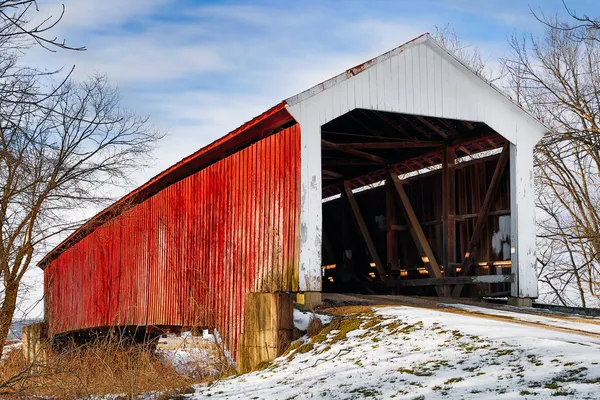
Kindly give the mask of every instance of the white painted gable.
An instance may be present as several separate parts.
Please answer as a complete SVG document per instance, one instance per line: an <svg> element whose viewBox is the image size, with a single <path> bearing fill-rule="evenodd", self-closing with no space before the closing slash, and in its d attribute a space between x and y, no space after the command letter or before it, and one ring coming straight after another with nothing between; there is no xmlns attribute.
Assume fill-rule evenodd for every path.
<svg viewBox="0 0 600 400"><path fill-rule="evenodd" d="M533 177L533 147L549 129L437 43L430 35L425 34L393 50L343 73L287 100L288 110L301 125L301 189L299 286L301 291L321 291L321 240L322 218L321 145L320 137L322 125L356 108L462 120L485 123L510 142L511 206L511 257L515 279L511 291L514 297L537 297L537 276L535 268L535 213Z"/></svg>
<svg viewBox="0 0 600 400"><path fill-rule="evenodd" d="M533 136L536 143L549 129L451 54L427 34L397 48L286 100L290 111L295 116L319 109L319 124L322 125L356 108L368 109L426 116L484 122L515 145L519 135Z"/></svg>

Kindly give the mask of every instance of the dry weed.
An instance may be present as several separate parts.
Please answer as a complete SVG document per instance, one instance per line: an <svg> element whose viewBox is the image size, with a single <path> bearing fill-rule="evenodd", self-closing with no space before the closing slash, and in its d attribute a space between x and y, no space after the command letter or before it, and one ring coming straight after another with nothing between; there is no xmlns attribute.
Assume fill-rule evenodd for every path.
<svg viewBox="0 0 600 400"><path fill-rule="evenodd" d="M108 394L120 395L124 398L133 399L139 394L151 392L171 393L175 388L189 388L190 385L217 378L215 372L230 371L231 367L227 360L211 359L212 365L198 363L189 371L184 371L168 359L159 355L152 347L108 338L103 338L81 345L69 344L58 352L54 352L43 362L39 362L32 366L27 364L20 349L11 350L0 363L0 398L41 397L58 400L84 398ZM228 366L217 366L221 362ZM19 377L10 382L11 377ZM204 372L203 368L211 368Z"/></svg>

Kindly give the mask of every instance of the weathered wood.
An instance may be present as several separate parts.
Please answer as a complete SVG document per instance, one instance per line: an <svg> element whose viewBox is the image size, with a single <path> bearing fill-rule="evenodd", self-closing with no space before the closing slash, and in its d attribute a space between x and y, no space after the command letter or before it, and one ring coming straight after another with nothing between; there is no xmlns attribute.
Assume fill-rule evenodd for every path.
<svg viewBox="0 0 600 400"><path fill-rule="evenodd" d="M453 216L456 212L455 199L455 183L454 174L455 152L453 148L445 146L443 150L442 175L442 201L443 241L443 263L446 276L454 276L455 272L454 268L450 268L450 263L455 261L456 255L456 224Z"/></svg>
<svg viewBox="0 0 600 400"><path fill-rule="evenodd" d="M336 172L323 169L323 171L322 169L323 175L333 178L338 178L338 179L343 177L343 175L339 173Z"/></svg>
<svg viewBox="0 0 600 400"><path fill-rule="evenodd" d="M442 273L431 248L423 231L416 215L400 180L395 173L389 173L388 175L393 183L402 203L404 213L409 224L411 234L424 263L430 274L438 278L442 277ZM445 296L449 293L442 288L436 287L437 296Z"/></svg>
<svg viewBox="0 0 600 400"><path fill-rule="evenodd" d="M429 266L430 272L436 277L441 277L442 275L438 264L420 224L408 197L398 176L391 172L389 175L399 196L403 206L403 210L407 218L409 224L409 228L419 251L422 257L427 257L426 266Z"/></svg>
<svg viewBox="0 0 600 400"><path fill-rule="evenodd" d="M448 137L447 136L447 133L433 124L428 121L423 117L415 115L414 117L430 129L438 134L444 138Z"/></svg>
<svg viewBox="0 0 600 400"><path fill-rule="evenodd" d="M372 154L357 150L340 148L338 144L324 140L322 138L321 142L323 147L325 147L343 152L349 154L362 158L370 160L382 164L388 164L388 161L381 157Z"/></svg>
<svg viewBox="0 0 600 400"><path fill-rule="evenodd" d="M366 244L372 259L375 264L381 280L386 281L386 272L380 258L367 226L355 198L349 185L345 184L344 189L345 196L349 203L360 231Z"/></svg>
<svg viewBox="0 0 600 400"><path fill-rule="evenodd" d="M395 142L388 142L356 143L350 143L336 144L336 149L391 149L414 148L436 148L442 146L444 142L436 141L399 141Z"/></svg>
<svg viewBox="0 0 600 400"><path fill-rule="evenodd" d="M256 368L261 362L273 360L283 352L291 340L293 328L293 301L289 295L282 293L246 293L245 298L244 325L244 332L239 339L238 368L239 372L249 372Z"/></svg>
<svg viewBox="0 0 600 400"><path fill-rule="evenodd" d="M509 147L510 143L507 141L503 148L500 158L499 158L491 181L480 209L479 216L477 220L470 240L465 251L460 274L462 276L466 276L470 272L473 249L478 243L492 205L495 199L496 194L500 184L501 178L509 159ZM456 286L453 292L453 296L455 297L459 296L463 286Z"/></svg>
<svg viewBox="0 0 600 400"><path fill-rule="evenodd" d="M389 280L384 284L388 287L405 287L428 286L463 285L490 283L510 283L514 282L514 274L507 274L505 275L491 275L477 276L455 277L432 278L401 280L393 281Z"/></svg>
<svg viewBox="0 0 600 400"><path fill-rule="evenodd" d="M466 219L470 219L479 217L480 213L474 213L470 214L466 214L450 216L453 217L455 221L462 221ZM502 210L490 211L487 216L499 216L508 215L512 214L510 209L504 209Z"/></svg>

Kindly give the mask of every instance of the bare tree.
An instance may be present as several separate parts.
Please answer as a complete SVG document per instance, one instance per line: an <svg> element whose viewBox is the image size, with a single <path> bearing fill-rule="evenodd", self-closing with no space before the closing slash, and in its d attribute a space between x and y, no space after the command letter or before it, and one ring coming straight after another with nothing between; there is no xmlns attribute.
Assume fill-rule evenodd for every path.
<svg viewBox="0 0 600 400"><path fill-rule="evenodd" d="M510 40L512 55L505 62L512 86L519 102L531 110L553 128L554 132L544 138L536 149L539 239L540 257L540 280L546 284L550 297L564 304L588 305L588 300L600 297L599 287L600 277L600 211L597 206L600 202L600 43L594 20L587 17L578 18L573 14L573 21L560 21L554 18L538 17L546 26L543 36L538 39L531 35L521 37L515 36Z"/></svg>
<svg viewBox="0 0 600 400"><path fill-rule="evenodd" d="M6 336L15 308L18 290L24 274L40 249L52 238L74 228L79 222L68 218L68 211L92 204L103 203L112 198L110 189L128 182L128 174L144 165L153 146L161 135L147 127L146 120L124 112L118 108L119 100L116 91L109 86L104 78L99 77L82 84L67 81L50 97L41 102L27 94L21 101L5 103L0 98L0 109L14 117L0 126L0 232L2 239L0 247L0 272L4 281L4 295L0 309L0 350Z"/></svg>
<svg viewBox="0 0 600 400"><path fill-rule="evenodd" d="M487 59L483 57L479 47L464 43L453 28L449 25L445 25L444 27L434 26L434 31L432 35L435 40L461 60L475 72L489 82L493 82L502 78L502 74L492 70Z"/></svg>
<svg viewBox="0 0 600 400"><path fill-rule="evenodd" d="M32 0L0 0L0 279L0 355L8 334L25 272L47 246L79 224L69 211L105 202L114 198L113 189L127 184L131 172L147 164L151 150L162 135L150 129L145 118L140 118L119 108L119 95L102 76L92 78L83 83L77 83L67 75L61 79L56 72L43 72L20 65L20 57L29 47L38 45L50 50L62 49L83 50L72 47L54 37L47 36L63 15L45 18L38 22L33 22L38 5Z"/></svg>

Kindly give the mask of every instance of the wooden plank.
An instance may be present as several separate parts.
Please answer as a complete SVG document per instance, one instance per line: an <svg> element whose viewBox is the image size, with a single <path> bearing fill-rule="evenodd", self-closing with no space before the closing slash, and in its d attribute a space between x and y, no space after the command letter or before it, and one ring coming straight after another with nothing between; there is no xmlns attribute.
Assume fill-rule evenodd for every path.
<svg viewBox="0 0 600 400"><path fill-rule="evenodd" d="M509 142L506 142L503 148L500 158L499 158L491 181L480 209L479 216L474 227L471 238L467 246L464 256L461 269L461 276L466 276L470 272L471 266L471 261L473 258L473 254L474 247L478 244L483 228L486 224L490 209L495 199L496 194L500 184L501 178L509 159ZM453 296L455 297L459 296L463 286L456 286L453 292Z"/></svg>
<svg viewBox="0 0 600 400"><path fill-rule="evenodd" d="M345 184L344 187L344 193L350 205L356 221L366 244L372 259L375 264L381 280L386 281L386 272L379 256L369 231L355 198L349 185Z"/></svg>
<svg viewBox="0 0 600 400"><path fill-rule="evenodd" d="M347 149L340 148L338 144L321 139L322 146L356 156L362 158L366 159L382 164L388 164L388 161L378 156L372 154L357 150Z"/></svg>
<svg viewBox="0 0 600 400"><path fill-rule="evenodd" d="M401 182L397 175L394 173L389 173L389 176L394 185L402 203L404 212L407 220L408 221L411 234L424 263L430 274L437 278L441 278L442 276L441 270L419 222ZM436 287L436 291L439 296L444 296L448 293L442 288Z"/></svg>
<svg viewBox="0 0 600 400"><path fill-rule="evenodd" d="M443 236L443 264L446 276L455 276L455 269L450 267L450 263L455 261L456 255L456 223L453 216L456 212L455 197L455 177L454 173L455 155L455 150L451 147L445 146L443 151L442 174L442 216L443 226L442 230Z"/></svg>
<svg viewBox="0 0 600 400"><path fill-rule="evenodd" d="M514 274L507 274L505 275L493 275L477 276L455 277L432 278L400 280L395 281L389 280L384 284L389 287L406 287L427 286L464 285L488 283L510 283L514 282Z"/></svg>
<svg viewBox="0 0 600 400"><path fill-rule="evenodd" d="M462 221L468 219L476 218L479 217L480 213L474 213L470 214L450 215L457 221ZM504 209L502 210L490 211L487 216L499 216L508 215L512 214L510 209Z"/></svg>
<svg viewBox="0 0 600 400"><path fill-rule="evenodd" d="M441 147L443 144L443 142L437 141L398 141L394 142L390 142L350 143L336 144L336 149L391 149L414 148L430 148Z"/></svg>
<svg viewBox="0 0 600 400"><path fill-rule="evenodd" d="M433 124L431 123L423 117L415 115L414 116L415 118L430 129L438 134L444 138L448 137L447 136L447 133Z"/></svg>
<svg viewBox="0 0 600 400"><path fill-rule="evenodd" d="M339 173L336 172L323 169L322 171L324 175L329 177L338 179L343 177L343 175Z"/></svg>

